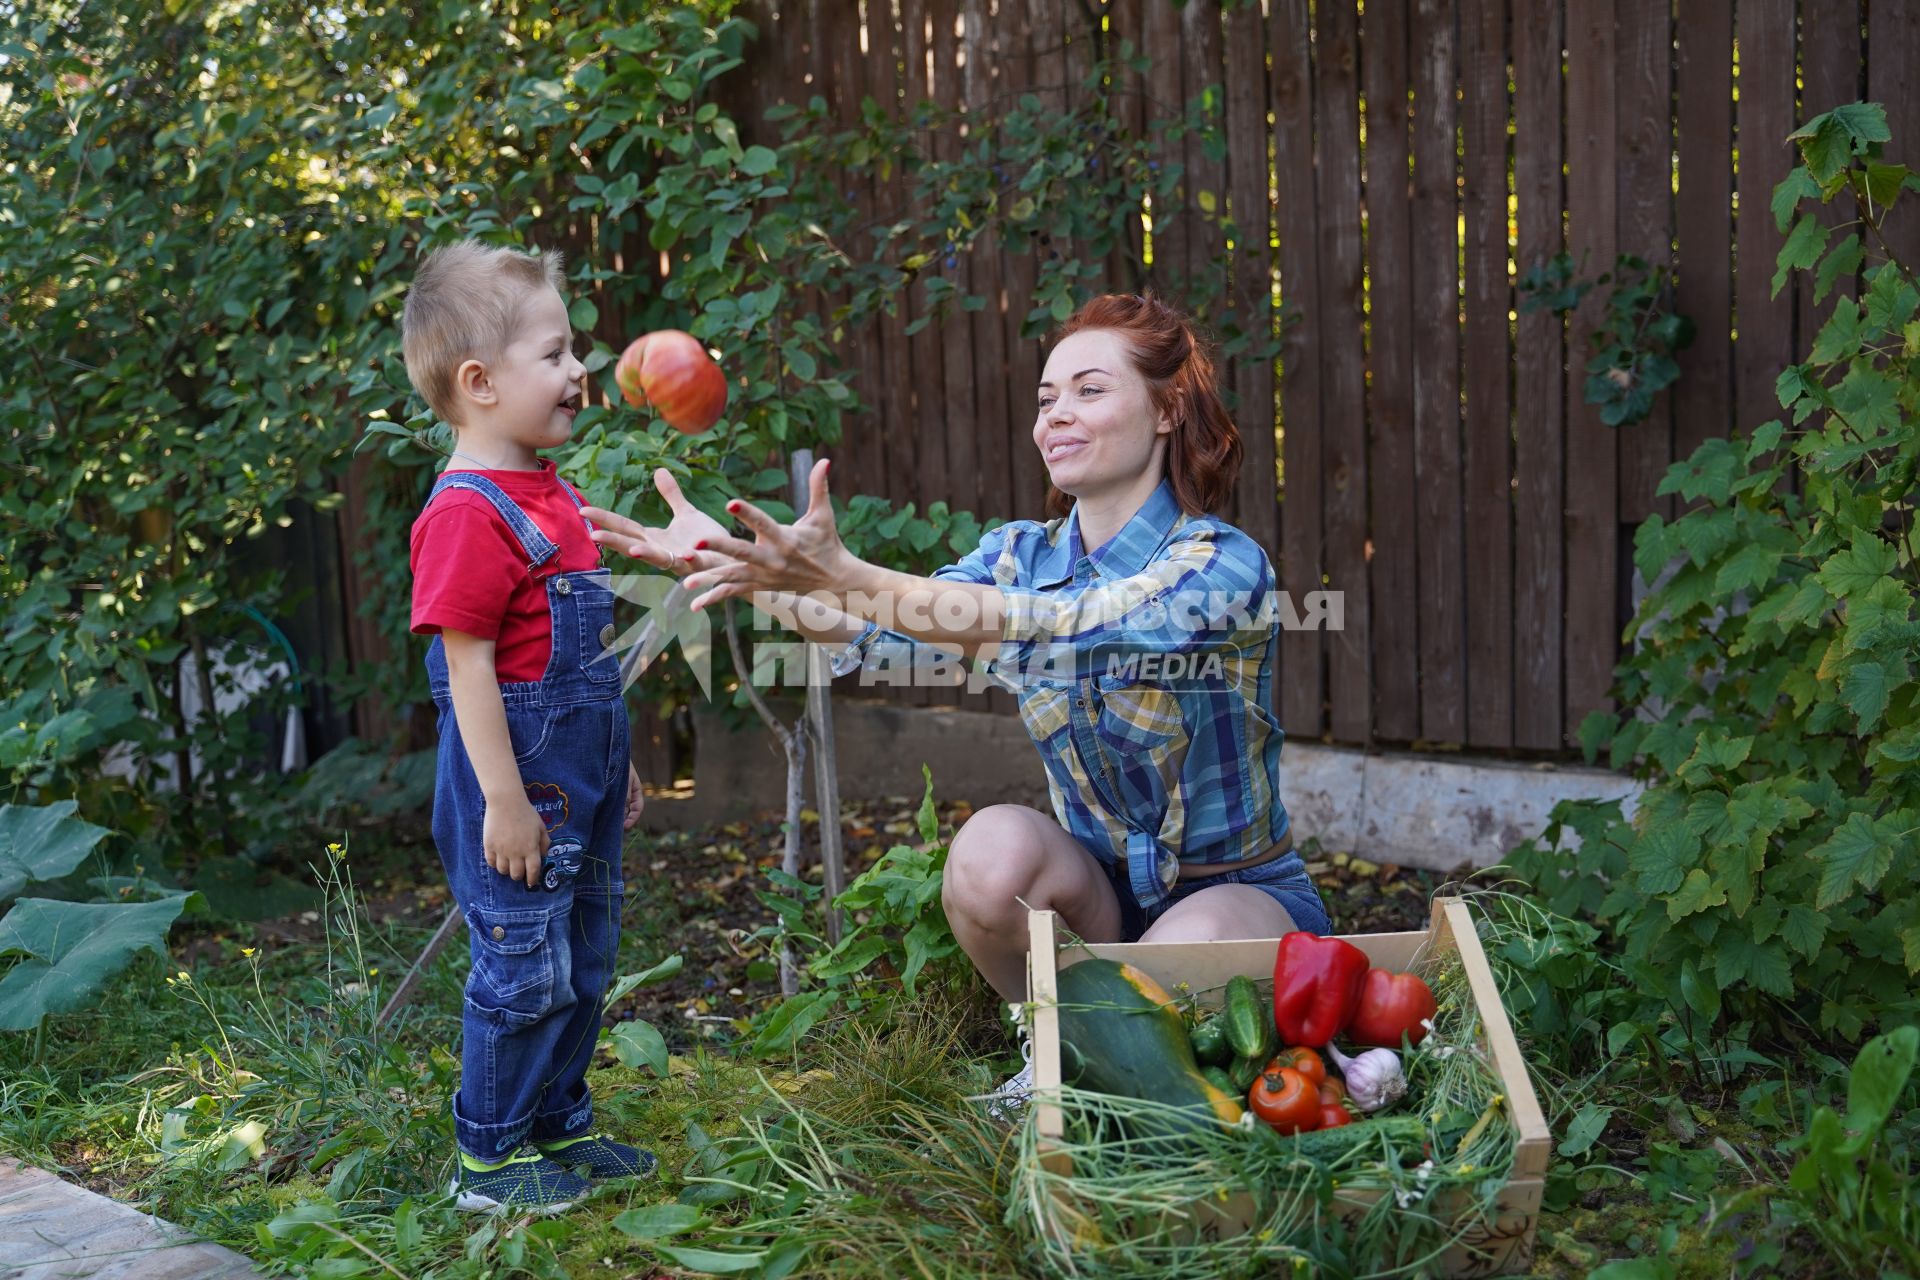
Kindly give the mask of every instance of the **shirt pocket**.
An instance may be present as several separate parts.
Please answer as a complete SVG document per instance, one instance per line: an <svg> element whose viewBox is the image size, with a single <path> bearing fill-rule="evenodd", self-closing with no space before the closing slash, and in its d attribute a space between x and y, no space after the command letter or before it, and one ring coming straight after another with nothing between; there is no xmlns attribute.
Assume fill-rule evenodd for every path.
<svg viewBox="0 0 1920 1280"><path fill-rule="evenodd" d="M1186 731L1184 713L1179 696L1161 685L1137 682L1125 675L1104 675L1096 678L1095 687L1099 705L1094 725L1104 744L1123 753L1159 748Z"/></svg>
<svg viewBox="0 0 1920 1280"><path fill-rule="evenodd" d="M1057 686L1038 684L1027 687L1020 697L1019 708L1024 725L1035 742L1042 745L1057 742L1069 729L1070 691Z"/></svg>

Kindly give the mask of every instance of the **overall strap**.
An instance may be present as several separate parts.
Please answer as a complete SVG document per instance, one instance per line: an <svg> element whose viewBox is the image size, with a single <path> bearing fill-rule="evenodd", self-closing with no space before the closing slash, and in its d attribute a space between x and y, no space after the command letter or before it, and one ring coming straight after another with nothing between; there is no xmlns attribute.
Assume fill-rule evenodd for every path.
<svg viewBox="0 0 1920 1280"><path fill-rule="evenodd" d="M571 498L577 510L586 505L582 497L572 484L561 477L556 473L556 478L564 490ZM582 515L583 522L590 537L595 530L595 525Z"/></svg>
<svg viewBox="0 0 1920 1280"><path fill-rule="evenodd" d="M487 499L516 536L528 557L528 567L530 574L558 553L559 549L508 495L493 482L472 472L444 472L436 481L429 496L428 505L444 490L454 488L464 489L478 494Z"/></svg>

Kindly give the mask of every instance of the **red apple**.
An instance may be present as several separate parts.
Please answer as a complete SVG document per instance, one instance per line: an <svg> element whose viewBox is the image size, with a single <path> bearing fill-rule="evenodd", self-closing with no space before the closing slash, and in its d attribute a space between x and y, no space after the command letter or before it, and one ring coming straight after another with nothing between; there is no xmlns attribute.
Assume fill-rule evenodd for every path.
<svg viewBox="0 0 1920 1280"><path fill-rule="evenodd" d="M630 344L616 362L615 379L625 400L634 407L651 405L670 426L683 433L695 436L709 429L723 415L727 400L727 379L699 341L681 330L661 330L642 335Z"/></svg>

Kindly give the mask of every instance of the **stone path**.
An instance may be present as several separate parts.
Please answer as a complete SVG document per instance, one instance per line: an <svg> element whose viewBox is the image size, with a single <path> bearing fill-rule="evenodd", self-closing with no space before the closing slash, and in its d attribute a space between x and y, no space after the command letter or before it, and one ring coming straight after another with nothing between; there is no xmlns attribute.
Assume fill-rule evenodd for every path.
<svg viewBox="0 0 1920 1280"><path fill-rule="evenodd" d="M180 1228L15 1161L0 1159L0 1280L231 1280L258 1275L246 1258L219 1245L189 1240Z"/></svg>

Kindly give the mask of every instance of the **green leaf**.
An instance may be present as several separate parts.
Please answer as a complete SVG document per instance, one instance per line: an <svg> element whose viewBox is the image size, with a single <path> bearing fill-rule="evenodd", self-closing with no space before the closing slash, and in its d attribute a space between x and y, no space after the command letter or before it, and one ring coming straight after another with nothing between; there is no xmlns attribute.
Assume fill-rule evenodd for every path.
<svg viewBox="0 0 1920 1280"><path fill-rule="evenodd" d="M1693 961L1689 959L1683 963L1680 984L1682 995L1690 1007L1710 1023L1718 1018L1721 1004L1719 988L1700 974Z"/></svg>
<svg viewBox="0 0 1920 1280"><path fill-rule="evenodd" d="M659 1078L665 1078L669 1072L668 1050L661 1033L648 1022L639 1019L619 1023L609 1032L616 1058L626 1066L647 1065Z"/></svg>
<svg viewBox="0 0 1920 1280"><path fill-rule="evenodd" d="M1821 585L1833 596L1839 599L1864 592L1893 572L1897 562L1897 551L1891 544L1871 533L1861 532L1855 534L1850 546L1831 556L1823 563L1818 575Z"/></svg>
<svg viewBox="0 0 1920 1280"><path fill-rule="evenodd" d="M1864 735L1872 731L1884 713L1889 701L1890 683L1888 670L1878 661L1862 660L1851 667L1842 678L1840 686L1842 697L1858 719L1859 732Z"/></svg>
<svg viewBox="0 0 1920 1280"><path fill-rule="evenodd" d="M760 177L772 172L777 168L779 163L777 154L765 146L755 145L746 149L739 163L740 170L751 176Z"/></svg>
<svg viewBox="0 0 1920 1280"><path fill-rule="evenodd" d="M613 983L603 1003L610 1008L631 991L639 987L662 981L679 973L683 965L683 955L675 954L660 961L646 970L639 973L622 975Z"/></svg>
<svg viewBox="0 0 1920 1280"><path fill-rule="evenodd" d="M671 1246L657 1243L653 1249L686 1269L709 1274L731 1274L759 1270L769 1255L765 1250L749 1253L732 1253L699 1248Z"/></svg>
<svg viewBox="0 0 1920 1280"><path fill-rule="evenodd" d="M1804 902L1794 902L1780 922L1780 935L1791 948L1809 960L1820 954L1820 942L1826 941L1826 913L1814 910Z"/></svg>
<svg viewBox="0 0 1920 1280"><path fill-rule="evenodd" d="M924 784L923 798L916 815L916 824L923 843L931 845L938 841L938 817L934 802L930 767L923 762L922 768Z"/></svg>
<svg viewBox="0 0 1920 1280"><path fill-rule="evenodd" d="M0 904L17 895L29 882L57 880L75 870L98 842L110 833L106 829L74 818L78 803L68 798L46 806L0 805Z"/></svg>
<svg viewBox="0 0 1920 1280"><path fill-rule="evenodd" d="M1724 888L1712 881L1704 870L1696 868L1688 872L1680 888L1667 900L1667 913L1670 920L1678 921L1689 915L1715 907L1726 905L1727 897Z"/></svg>
<svg viewBox="0 0 1920 1280"><path fill-rule="evenodd" d="M1826 842L1811 851L1810 856L1825 864L1815 902L1816 909L1824 910L1849 898L1856 885L1870 891L1877 885L1891 864L1893 848L1865 813L1853 812Z"/></svg>
<svg viewBox="0 0 1920 1280"><path fill-rule="evenodd" d="M1757 943L1739 930L1722 930L1716 943L1715 978L1723 991L1742 979L1763 991L1784 998L1794 995L1791 965L1786 955L1776 946Z"/></svg>
<svg viewBox="0 0 1920 1280"><path fill-rule="evenodd" d="M1722 564L1715 580L1715 590L1724 596L1742 590L1754 590L1771 582L1782 558L1780 551L1755 542L1747 542Z"/></svg>
<svg viewBox="0 0 1920 1280"><path fill-rule="evenodd" d="M790 1051L811 1026L827 1013L833 1000L833 992L821 991L794 996L786 1001L771 1015L756 1041L753 1050L756 1055L767 1055Z"/></svg>
<svg viewBox="0 0 1920 1280"><path fill-rule="evenodd" d="M1821 261L1816 272L1815 303L1821 302L1842 277L1851 279L1858 271L1864 259L1864 247L1858 233L1851 233L1831 247Z"/></svg>
<svg viewBox="0 0 1920 1280"><path fill-rule="evenodd" d="M1771 296L1777 297L1792 270L1809 268L1815 265L1827 245L1831 231L1810 212L1801 216L1777 256L1777 267L1772 279Z"/></svg>
<svg viewBox="0 0 1920 1280"><path fill-rule="evenodd" d="M576 329L590 333L598 323L599 313L596 304L587 296L580 296L575 298L569 309L569 320Z"/></svg>
<svg viewBox="0 0 1920 1280"><path fill-rule="evenodd" d="M26 956L0 977L0 1030L30 1030L49 1014L71 1011L93 1000L141 949L165 954L165 936L187 903L187 894L141 903L79 903L41 899L20 899L0 923L0 954L14 953Z"/></svg>
<svg viewBox="0 0 1920 1280"><path fill-rule="evenodd" d="M888 950L891 941L885 936L872 936L856 940L850 937L847 944L824 954L814 961L810 968L815 977L822 979L854 975L862 971L873 961Z"/></svg>
<svg viewBox="0 0 1920 1280"><path fill-rule="evenodd" d="M1688 871L1697 866L1700 847L1699 839L1681 824L1668 823L1656 826L1654 830L1640 833L1628 851L1628 867L1639 878L1639 889L1648 894L1669 894L1681 885Z"/></svg>
<svg viewBox="0 0 1920 1280"><path fill-rule="evenodd" d="M1783 181L1777 185L1772 195L1770 205L1778 230L1786 231L1800 202L1806 199L1819 199L1822 194L1820 186L1806 167L1796 166Z"/></svg>
<svg viewBox="0 0 1920 1280"><path fill-rule="evenodd" d="M1560 1143L1558 1149L1560 1156L1571 1157L1582 1154L1591 1148L1605 1129L1614 1108L1593 1103L1583 1105L1568 1126L1566 1136Z"/></svg>
<svg viewBox="0 0 1920 1280"><path fill-rule="evenodd" d="M1832 363L1858 353L1862 328L1862 314L1858 303L1851 298L1843 297L1836 301L1832 315L1816 336L1809 359L1816 363Z"/></svg>
<svg viewBox="0 0 1920 1280"><path fill-rule="evenodd" d="M674 1203L661 1203L628 1210L613 1218L613 1227L630 1237L645 1241L652 1241L696 1229L703 1222L703 1215L698 1207Z"/></svg>
<svg viewBox="0 0 1920 1280"><path fill-rule="evenodd" d="M1904 1092L1920 1054L1920 1027L1906 1025L1877 1037L1863 1047L1853 1065L1849 1079L1846 1127L1854 1132L1856 1149L1871 1144L1892 1115Z"/></svg>

